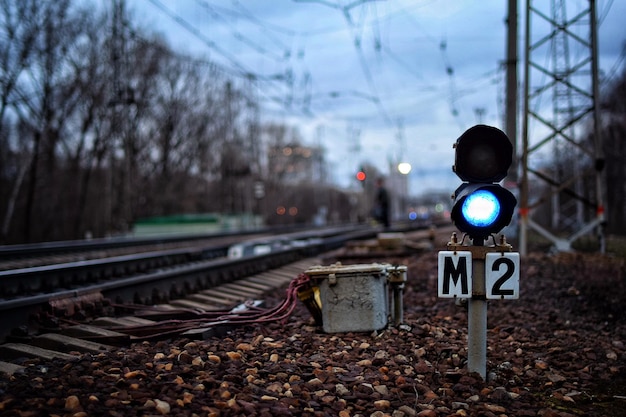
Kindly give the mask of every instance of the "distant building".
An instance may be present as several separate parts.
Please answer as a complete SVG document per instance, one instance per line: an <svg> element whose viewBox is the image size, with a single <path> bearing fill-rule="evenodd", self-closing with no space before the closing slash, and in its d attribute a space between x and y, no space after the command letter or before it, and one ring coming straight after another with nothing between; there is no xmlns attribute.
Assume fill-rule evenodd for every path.
<svg viewBox="0 0 626 417"><path fill-rule="evenodd" d="M269 176L283 184L297 184L308 182L321 184L326 183L327 175L324 159L324 152L322 148L318 147L309 147L298 144L287 144L285 145L277 145L268 147L268 160Z"/></svg>

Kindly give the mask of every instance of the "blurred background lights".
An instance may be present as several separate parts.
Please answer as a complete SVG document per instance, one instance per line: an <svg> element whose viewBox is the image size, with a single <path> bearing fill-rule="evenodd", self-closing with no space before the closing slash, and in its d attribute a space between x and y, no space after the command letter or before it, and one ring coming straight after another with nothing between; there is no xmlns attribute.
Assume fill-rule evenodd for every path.
<svg viewBox="0 0 626 417"><path fill-rule="evenodd" d="M401 162L403 163L399 163L397 167L399 172L404 175L406 175L410 173L412 169L412 168L411 164L406 162Z"/></svg>

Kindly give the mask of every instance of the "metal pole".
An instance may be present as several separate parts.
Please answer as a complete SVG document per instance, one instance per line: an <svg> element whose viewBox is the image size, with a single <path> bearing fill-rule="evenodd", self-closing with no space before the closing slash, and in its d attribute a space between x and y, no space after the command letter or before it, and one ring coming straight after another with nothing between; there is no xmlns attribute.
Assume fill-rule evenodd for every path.
<svg viewBox="0 0 626 417"><path fill-rule="evenodd" d="M508 26L507 41L506 80L506 127L505 132L513 144L514 151L512 168L509 173L509 177L511 181L517 182L519 165L518 156L517 125L517 66L518 58L517 56L518 50L517 46L518 40L517 32L518 22L517 0L509 0L508 5L508 15L507 22Z"/></svg>
<svg viewBox="0 0 626 417"><path fill-rule="evenodd" d="M524 112L522 130L522 156L521 163L522 173L520 193L520 236L519 240L520 254L523 256L527 254L528 236L529 196L528 171L529 133L529 105L530 63L529 65L531 43L530 34L531 23L530 20L531 15L530 11L531 1L528 0L526 5L525 22L525 37L524 60L524 78L523 109Z"/></svg>
<svg viewBox="0 0 626 417"><path fill-rule="evenodd" d="M468 371L480 374L483 379L486 380L487 334L487 307L485 277L485 259L481 257L477 259L473 257L472 264L472 297L468 303Z"/></svg>
<svg viewBox="0 0 626 417"><path fill-rule="evenodd" d="M513 146L513 159L511 168L509 170L506 181L510 184L514 184L516 196L519 197L519 180L520 154L517 128L518 106L518 75L517 71L518 59L518 0L508 0L508 7L507 25L506 70L506 97L505 120L505 133L509 138ZM514 238L519 238L519 216L517 215L511 225L506 230L508 235Z"/></svg>
<svg viewBox="0 0 626 417"><path fill-rule="evenodd" d="M605 216L604 187L605 182L603 177L604 172L605 158L602 146L601 130L600 109L599 76L598 63L598 41L596 9L596 0L590 0L590 8L592 55L592 81L593 99L594 145L596 176L596 197L597 203L596 216L598 223L598 229L599 249L600 253L606 253L606 243L604 233Z"/></svg>

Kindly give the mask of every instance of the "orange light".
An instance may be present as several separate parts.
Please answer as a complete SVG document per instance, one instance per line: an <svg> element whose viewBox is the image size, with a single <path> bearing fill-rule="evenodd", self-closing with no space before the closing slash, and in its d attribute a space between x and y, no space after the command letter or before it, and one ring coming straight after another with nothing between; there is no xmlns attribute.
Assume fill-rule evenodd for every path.
<svg viewBox="0 0 626 417"><path fill-rule="evenodd" d="M362 181L364 181L366 179L366 175L364 171L358 171L356 175L357 180Z"/></svg>
<svg viewBox="0 0 626 417"><path fill-rule="evenodd" d="M292 216L296 216L298 212L298 211L297 207L290 207L289 210L289 215Z"/></svg>
<svg viewBox="0 0 626 417"><path fill-rule="evenodd" d="M279 215L284 215L286 212L286 208L283 206L279 206L278 208L277 206L276 213Z"/></svg>

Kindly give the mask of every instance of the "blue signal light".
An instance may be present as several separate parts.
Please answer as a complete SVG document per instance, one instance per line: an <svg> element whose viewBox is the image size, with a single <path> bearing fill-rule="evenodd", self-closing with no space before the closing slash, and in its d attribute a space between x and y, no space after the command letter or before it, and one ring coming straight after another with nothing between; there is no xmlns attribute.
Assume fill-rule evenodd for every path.
<svg viewBox="0 0 626 417"><path fill-rule="evenodd" d="M462 184L455 192L455 202L451 211L451 219L460 231L468 234L473 239L486 239L491 233L496 233L510 223L517 200L511 192L497 184L478 184Z"/></svg>
<svg viewBox="0 0 626 417"><path fill-rule="evenodd" d="M461 212L468 224L474 227L489 227L497 220L501 209L499 199L490 191L482 189L469 194L462 205Z"/></svg>

